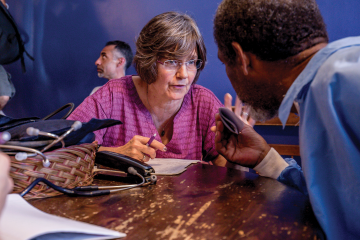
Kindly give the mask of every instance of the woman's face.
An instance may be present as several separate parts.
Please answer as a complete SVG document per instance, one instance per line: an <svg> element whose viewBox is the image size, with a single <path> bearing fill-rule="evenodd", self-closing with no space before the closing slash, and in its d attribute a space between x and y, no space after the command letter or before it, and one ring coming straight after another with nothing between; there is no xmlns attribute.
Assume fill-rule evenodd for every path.
<svg viewBox="0 0 360 240"><path fill-rule="evenodd" d="M180 64L176 67L171 67L168 65L176 65L172 60L176 60L174 59L159 58L157 64L157 69L158 73L157 76L157 80L152 84L158 92L160 96L166 96L170 100L177 100L182 99L189 90L193 82L197 72L197 69L194 70L192 67L186 66L185 62L186 63L194 63L190 60L197 60L197 55L195 51L194 53L185 58L180 59L176 59ZM165 61L169 61L166 64Z"/></svg>

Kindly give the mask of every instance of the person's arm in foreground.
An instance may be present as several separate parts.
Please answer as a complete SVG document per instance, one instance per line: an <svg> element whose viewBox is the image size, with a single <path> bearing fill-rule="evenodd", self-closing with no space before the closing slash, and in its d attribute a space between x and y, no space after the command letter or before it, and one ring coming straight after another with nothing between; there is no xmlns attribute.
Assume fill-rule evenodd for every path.
<svg viewBox="0 0 360 240"><path fill-rule="evenodd" d="M220 118L218 113L215 115L216 125L212 130L216 132L215 139L215 149L230 162L246 167L252 168L260 174L258 175L274 178L281 182L294 187L306 194L307 194L304 176L300 167L296 164L295 160L289 159L284 160L274 149L270 147L262 137L249 125L245 124L242 132L238 135L229 132L224 126Z"/></svg>
<svg viewBox="0 0 360 240"><path fill-rule="evenodd" d="M7 194L12 191L13 186L13 182L11 178L9 177L10 165L10 160L8 156L2 153L0 153L0 215L4 206Z"/></svg>

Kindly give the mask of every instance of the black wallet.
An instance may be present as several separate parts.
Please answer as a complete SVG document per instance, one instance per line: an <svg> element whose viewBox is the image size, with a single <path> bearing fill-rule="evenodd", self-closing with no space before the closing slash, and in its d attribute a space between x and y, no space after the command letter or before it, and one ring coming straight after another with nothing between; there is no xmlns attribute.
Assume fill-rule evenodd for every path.
<svg viewBox="0 0 360 240"><path fill-rule="evenodd" d="M220 107L222 108L219 108L219 113L222 121L226 128L230 131L235 134L239 134L242 130L244 126L244 122L237 116L236 116L234 112L227 108L224 107Z"/></svg>

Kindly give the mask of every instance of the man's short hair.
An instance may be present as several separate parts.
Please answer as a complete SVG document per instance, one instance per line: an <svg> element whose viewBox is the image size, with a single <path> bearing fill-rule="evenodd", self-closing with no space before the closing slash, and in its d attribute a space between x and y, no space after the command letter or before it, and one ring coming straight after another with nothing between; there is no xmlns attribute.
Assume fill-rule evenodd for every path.
<svg viewBox="0 0 360 240"><path fill-rule="evenodd" d="M239 43L244 52L251 52L264 61L273 61L285 59L295 55L321 42L328 41L328 37L325 24L322 17L315 0L224 0L219 6L216 13L214 21L214 37L219 49L223 54L225 59L232 65L235 59L235 53L230 43L235 42Z"/></svg>
<svg viewBox="0 0 360 240"><path fill-rule="evenodd" d="M194 19L192 19L189 15L178 12L165 12L154 17L145 25L136 41L136 52L134 60L136 70L141 79L149 84L155 82L157 77L157 60L161 57L171 59L185 57L189 56L195 50L198 56L203 62L202 66L197 71L193 83L195 83L204 67L206 62L206 48L200 31Z"/></svg>
<svg viewBox="0 0 360 240"><path fill-rule="evenodd" d="M115 41L111 41L107 42L105 46L114 45L115 45L115 49L121 53L124 57L126 61L125 71L127 69L131 66L133 59L133 55L131 47L126 43L122 41L116 40Z"/></svg>

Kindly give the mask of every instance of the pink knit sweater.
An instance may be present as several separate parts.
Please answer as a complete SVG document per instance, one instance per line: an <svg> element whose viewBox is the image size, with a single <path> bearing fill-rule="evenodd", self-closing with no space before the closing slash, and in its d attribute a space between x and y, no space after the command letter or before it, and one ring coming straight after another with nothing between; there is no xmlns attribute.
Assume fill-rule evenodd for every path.
<svg viewBox="0 0 360 240"><path fill-rule="evenodd" d="M109 147L121 146L127 143L135 135L139 135L149 137L157 132L150 113L142 103L137 92L131 76L126 76L122 78L111 80L103 86L96 92L85 99L74 111L67 119L78 120L82 122L87 122L92 118L121 120L123 124L95 131L96 139L102 146ZM214 147L214 140L215 134L210 131L211 126L215 125L214 115L222 104L211 91L199 85L194 84L184 98L183 104L174 119L174 127L172 139L166 146L168 150L165 152L157 151L156 158L170 158L203 160L208 161L214 159L218 154ZM161 142L159 134L157 134L156 139Z"/></svg>

